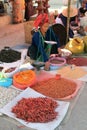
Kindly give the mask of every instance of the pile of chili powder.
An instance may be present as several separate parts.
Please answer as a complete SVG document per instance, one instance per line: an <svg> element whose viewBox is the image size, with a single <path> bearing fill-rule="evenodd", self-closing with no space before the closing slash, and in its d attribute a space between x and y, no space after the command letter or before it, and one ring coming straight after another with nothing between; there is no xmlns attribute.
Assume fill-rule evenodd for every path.
<svg viewBox="0 0 87 130"><path fill-rule="evenodd" d="M12 112L15 113L16 117L24 120L28 122L38 122L43 123L51 121L56 118L56 117L58 114L59 113L55 111L55 110L58 105L59 104L55 101L49 98L45 97L39 97L35 98L23 98L19 101L18 102L12 109Z"/></svg>

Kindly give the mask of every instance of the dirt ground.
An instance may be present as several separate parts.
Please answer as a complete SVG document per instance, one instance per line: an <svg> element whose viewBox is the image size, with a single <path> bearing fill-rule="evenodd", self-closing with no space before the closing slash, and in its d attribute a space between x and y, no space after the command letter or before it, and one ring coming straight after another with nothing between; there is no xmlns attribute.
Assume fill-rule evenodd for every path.
<svg viewBox="0 0 87 130"><path fill-rule="evenodd" d="M21 24L10 24L3 26L5 27L0 27L0 49L1 49L6 46L7 46L11 47L19 45L22 46L20 45L25 45L29 43L25 43L25 38L24 27L24 23L19 23Z"/></svg>

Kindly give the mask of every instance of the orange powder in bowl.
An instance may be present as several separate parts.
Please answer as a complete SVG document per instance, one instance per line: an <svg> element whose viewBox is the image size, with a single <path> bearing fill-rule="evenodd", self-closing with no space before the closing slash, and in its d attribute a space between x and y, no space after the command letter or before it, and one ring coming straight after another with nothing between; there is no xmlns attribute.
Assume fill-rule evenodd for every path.
<svg viewBox="0 0 87 130"><path fill-rule="evenodd" d="M23 70L25 71L21 71L13 75L13 85L18 88L20 89L24 89L28 87L31 87L32 85L32 83L33 85L36 80L36 75L34 71L32 70Z"/></svg>

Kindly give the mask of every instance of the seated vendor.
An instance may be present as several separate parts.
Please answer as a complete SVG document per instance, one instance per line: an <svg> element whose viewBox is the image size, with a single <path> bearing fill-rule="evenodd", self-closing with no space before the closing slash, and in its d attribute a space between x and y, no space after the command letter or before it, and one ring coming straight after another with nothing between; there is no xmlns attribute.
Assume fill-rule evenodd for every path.
<svg viewBox="0 0 87 130"><path fill-rule="evenodd" d="M87 26L87 0L83 0L80 8L79 7L78 15L80 22L80 26L78 30L76 31L82 36L83 36L87 35L87 28L86 30Z"/></svg>
<svg viewBox="0 0 87 130"><path fill-rule="evenodd" d="M75 22L75 26L77 21L75 20L77 20L78 10L75 8L71 7L70 10L70 19L69 32L69 37L72 38L74 37L74 35L73 31L70 26L73 22L73 25ZM56 19L56 23L63 23L61 24L64 25L65 29L67 26L67 19L68 15L67 11L68 13L68 8L66 8L61 12L63 13L60 13L58 17ZM62 22L60 22L60 21L61 21Z"/></svg>
<svg viewBox="0 0 87 130"><path fill-rule="evenodd" d="M36 19L34 22L34 26L37 30L38 31L34 32L32 39L32 43L30 47L28 49L28 56L30 56L30 58L35 60L44 62L48 61L49 57L52 52L52 48L53 50L54 55L55 53L59 54L58 53L60 50L60 42L58 38L58 36L57 38L54 32L52 32L52 34L51 36L50 31L46 31L50 29L47 28L51 28L49 26L49 21L48 14L43 13L45 14L40 14ZM56 49L53 49L53 45L45 42L46 41L56 41L57 44L54 45L56 45ZM52 29L50 30L52 31L53 31ZM52 37L53 34L53 38L50 37Z"/></svg>
<svg viewBox="0 0 87 130"><path fill-rule="evenodd" d="M86 36L87 34L87 12L86 10L85 14L86 15L80 18L80 24L82 28L83 26L83 29Z"/></svg>
<svg viewBox="0 0 87 130"><path fill-rule="evenodd" d="M85 0L83 0L80 8L79 9L78 14L79 12L79 17L84 17L85 15L86 10L87 12L87 7L86 7L87 5L87 1Z"/></svg>

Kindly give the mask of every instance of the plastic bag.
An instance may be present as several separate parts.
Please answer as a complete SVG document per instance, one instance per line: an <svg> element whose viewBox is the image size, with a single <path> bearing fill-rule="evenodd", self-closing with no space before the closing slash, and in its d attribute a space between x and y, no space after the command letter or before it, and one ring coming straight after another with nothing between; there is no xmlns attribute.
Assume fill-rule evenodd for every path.
<svg viewBox="0 0 87 130"><path fill-rule="evenodd" d="M66 44L65 48L69 50L74 54L83 53L84 51L84 44L82 39L78 37L76 37L72 39Z"/></svg>

